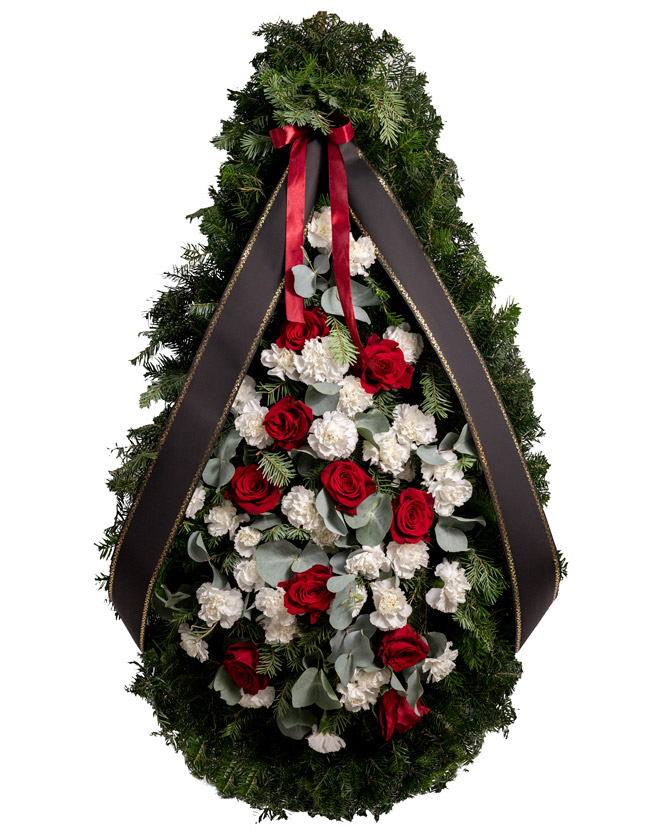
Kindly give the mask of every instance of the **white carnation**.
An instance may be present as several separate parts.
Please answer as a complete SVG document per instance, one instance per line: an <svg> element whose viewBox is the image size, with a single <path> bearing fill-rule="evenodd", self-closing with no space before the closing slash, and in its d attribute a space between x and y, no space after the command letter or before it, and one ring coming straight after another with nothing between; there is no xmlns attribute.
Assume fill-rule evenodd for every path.
<svg viewBox="0 0 665 831"><path fill-rule="evenodd" d="M325 753L336 752L345 747L347 743L339 736L332 733L319 733L316 725L312 728L312 732L307 738L309 746L314 750L320 753Z"/></svg>
<svg viewBox="0 0 665 831"><path fill-rule="evenodd" d="M375 546L364 546L359 550L347 558L345 566L347 572L361 576L371 580L377 579L380 575L380 571L390 571L390 564L384 553L383 544Z"/></svg>
<svg viewBox="0 0 665 831"><path fill-rule="evenodd" d="M301 382L309 385L322 382L337 384L341 383L349 368L349 363L341 363L335 359L330 349L330 336L318 336L306 340L301 353L297 354L290 350L293 357L294 363Z"/></svg>
<svg viewBox="0 0 665 831"><path fill-rule="evenodd" d="M316 495L313 491L301 485L295 485L283 498L281 504L281 509L290 524L296 528L309 530L318 525L321 519L315 505L315 501Z"/></svg>
<svg viewBox="0 0 665 831"><path fill-rule="evenodd" d="M310 536L313 543L323 548L330 548L337 539L339 535L327 528L321 518L320 523L314 527L309 529L310 531Z"/></svg>
<svg viewBox="0 0 665 831"><path fill-rule="evenodd" d="M363 459L379 467L382 471L396 476L400 475L408 463L411 451L410 446L402 441L393 427L388 432L374 434L374 440L378 446L375 446L366 440L363 445Z"/></svg>
<svg viewBox="0 0 665 831"><path fill-rule="evenodd" d="M410 327L408 323L403 323L399 326L389 326L383 334L383 338L397 342L397 343L404 355L405 361L409 364L414 364L418 359L422 352L424 344L421 335L410 331Z"/></svg>
<svg viewBox="0 0 665 831"><path fill-rule="evenodd" d="M409 579L413 577L416 570L427 565L429 560L428 547L425 542L399 544L395 542L390 542L387 547L386 555L392 566L394 573L399 577L405 579Z"/></svg>
<svg viewBox="0 0 665 831"><path fill-rule="evenodd" d="M471 587L458 561L449 562L445 557L435 569L435 575L443 581L443 587L430 589L426 595L426 602L433 608L446 613L454 613L460 605L465 602L465 594Z"/></svg>
<svg viewBox="0 0 665 831"><path fill-rule="evenodd" d="M358 434L355 422L341 412L333 411L324 413L322 417L314 420L310 428L308 438L309 445L319 457L328 460L339 458L347 458L354 450L358 440Z"/></svg>
<svg viewBox="0 0 665 831"><path fill-rule="evenodd" d="M267 620L259 619L259 623L264 627L265 642L271 644L279 643L286 644L290 642L298 633L297 617L293 616L289 616L289 620L285 621L280 618Z"/></svg>
<svg viewBox="0 0 665 831"><path fill-rule="evenodd" d="M353 601L352 613L352 617L357 617L366 602L368 595L367 590L363 584L357 581L356 582L349 598Z"/></svg>
<svg viewBox="0 0 665 831"><path fill-rule="evenodd" d="M249 592L265 586L263 579L258 575L256 559L252 558L250 559L244 559L238 562L234 567L234 577L241 590Z"/></svg>
<svg viewBox="0 0 665 831"><path fill-rule="evenodd" d="M197 590L196 595L200 605L199 615L210 627L218 622L222 628L230 628L242 615L244 606L242 592L237 589L222 589L214 588L211 583L205 583Z"/></svg>
<svg viewBox="0 0 665 831"><path fill-rule="evenodd" d="M332 250L332 231L331 208L325 205L320 211L315 211L307 227L307 237L309 244L318 249L321 253L330 254Z"/></svg>
<svg viewBox="0 0 665 831"><path fill-rule="evenodd" d="M284 622L292 620L292 616L288 612L284 604L285 590L280 587L275 588L265 587L259 590L255 599L255 607L261 612L270 620L280 620Z"/></svg>
<svg viewBox="0 0 665 831"><path fill-rule="evenodd" d="M452 515L455 507L459 507L471 498L472 494L472 484L467 480L462 478L459 482L451 479L445 479L441 482L434 480L428 483L428 492L434 496L434 510L436 514L443 517Z"/></svg>
<svg viewBox="0 0 665 831"><path fill-rule="evenodd" d="M299 380L299 374L295 362L296 353L292 350L285 347L282 348L273 343L270 349L263 350L260 357L261 363L268 368L267 374L280 378L282 380L288 378L292 380Z"/></svg>
<svg viewBox="0 0 665 831"><path fill-rule="evenodd" d="M238 529L233 539L235 551L243 557L252 557L261 539L261 531L257 528L245 526Z"/></svg>
<svg viewBox="0 0 665 831"><path fill-rule="evenodd" d="M441 464L435 465L426 462L422 462L421 469L422 478L424 482L437 481L442 481L448 478L459 482L463 477L463 473L457 466L457 457L454 451L450 450L438 450L434 451L441 457Z"/></svg>
<svg viewBox="0 0 665 831"><path fill-rule="evenodd" d="M362 669L356 669L348 684L346 685L339 683L337 687L342 705L351 712L357 712L361 710L367 710L377 702L379 692L382 686L390 682L391 672L388 667L377 671L366 671Z"/></svg>
<svg viewBox="0 0 665 831"><path fill-rule="evenodd" d="M206 494L205 489L201 484L198 484L193 493L184 515L188 518L194 519L199 510L202 508L205 502L205 498Z"/></svg>
<svg viewBox="0 0 665 831"><path fill-rule="evenodd" d="M371 239L367 236L362 235L356 241L350 233L349 246L350 276L365 275L368 273L366 269L370 267L376 260L376 253Z"/></svg>
<svg viewBox="0 0 665 831"><path fill-rule="evenodd" d="M189 656L197 659L201 662L208 660L208 644L204 639L192 631L189 625L184 623L179 626L178 631L181 637L181 646Z"/></svg>
<svg viewBox="0 0 665 831"><path fill-rule="evenodd" d="M356 376L350 375L344 378L341 386L337 408L338 411L351 418L358 413L363 412L373 404L373 398L372 394L365 391L359 379Z"/></svg>
<svg viewBox="0 0 665 831"><path fill-rule="evenodd" d="M251 401L260 402L260 395L256 392L254 379L249 376L245 376L241 383L239 390L235 398L231 408L234 413L238 414L242 412L247 404Z"/></svg>
<svg viewBox="0 0 665 831"><path fill-rule="evenodd" d="M392 429L396 432L399 440L413 448L421 445L425 445L435 441L437 436L434 416L424 413L417 405L399 404L394 409Z"/></svg>
<svg viewBox="0 0 665 831"><path fill-rule="evenodd" d="M238 702L240 706L247 708L253 708L270 707L274 701L275 695L275 688L271 686L267 686L254 695L250 695L246 693L243 694Z"/></svg>
<svg viewBox="0 0 665 831"><path fill-rule="evenodd" d="M236 417L235 424L236 429L249 445L259 448L265 448L272 444L273 440L267 433L264 427L264 420L269 408L261 406L259 402L253 400L248 403L241 414Z"/></svg>
<svg viewBox="0 0 665 831"><path fill-rule="evenodd" d="M438 682L451 673L455 667L455 660L458 655L458 651L451 648L453 646L452 642L448 641L444 652L436 658L426 658L423 664L423 672L429 674L427 680L429 683Z"/></svg>
<svg viewBox="0 0 665 831"><path fill-rule="evenodd" d="M408 603L403 591L395 585L395 578L372 582L371 587L376 611L370 614L370 622L382 631L394 630L405 626L412 611L412 607Z"/></svg>
<svg viewBox="0 0 665 831"><path fill-rule="evenodd" d="M223 500L222 504L212 507L208 513L203 517L207 525L207 532L214 537L218 537L227 534L233 535L242 520L248 518L246 514L238 515L235 505L230 500Z"/></svg>

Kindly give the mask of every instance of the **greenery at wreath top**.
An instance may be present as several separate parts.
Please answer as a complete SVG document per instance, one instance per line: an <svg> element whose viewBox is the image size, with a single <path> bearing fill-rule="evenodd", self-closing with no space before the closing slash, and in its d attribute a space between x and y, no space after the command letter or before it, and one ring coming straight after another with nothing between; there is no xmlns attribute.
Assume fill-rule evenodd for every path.
<svg viewBox="0 0 665 831"><path fill-rule="evenodd" d="M327 130L334 112L351 118L359 146L395 192L468 325L503 398L543 502L547 502L546 458L529 448L542 433L532 402L533 382L514 342L520 309L513 302L495 309L492 289L499 280L488 272L469 225L462 219L457 203L462 193L455 164L436 148L442 124L427 95L425 76L415 71L411 57L391 34L374 37L368 25L343 23L337 16L321 13L299 24L284 22L263 25L256 33L265 37L266 47L253 61L254 73L244 89L228 93L235 104L234 118L224 121L214 144L227 152L215 187L210 189L211 205L195 213L207 243L184 248L184 264L168 275L172 285L163 291L148 313L147 345L133 362L143 366L149 385L141 400L143 407L160 400L168 405L150 423L129 432L127 445L117 449L120 465L111 475L109 486L119 499L116 518L99 547L103 557L110 557L143 471L153 456L160 432L216 305L264 205L285 166L285 151L273 151L267 133L273 126L296 122ZM366 747L351 746L342 766L318 755L291 758L292 746L264 734L256 713L243 714L243 723L226 719L164 623L152 617L148 634L149 643L132 689L153 705L166 740L181 751L193 773L212 782L223 796L237 796L272 816L283 816L296 805L309 812L339 818L370 810L376 817L408 794L440 789L478 753L487 730L505 730L515 717L508 699L521 670L512 653L511 611L505 601L494 613L492 646L479 663L442 688L439 701L427 702L437 714L423 730L375 747L370 759ZM504 569L496 523L490 522L495 537L488 544L488 556ZM377 286L377 294L394 314L400 314L387 289ZM436 383L425 391L437 405ZM489 498L483 512L492 520Z"/></svg>

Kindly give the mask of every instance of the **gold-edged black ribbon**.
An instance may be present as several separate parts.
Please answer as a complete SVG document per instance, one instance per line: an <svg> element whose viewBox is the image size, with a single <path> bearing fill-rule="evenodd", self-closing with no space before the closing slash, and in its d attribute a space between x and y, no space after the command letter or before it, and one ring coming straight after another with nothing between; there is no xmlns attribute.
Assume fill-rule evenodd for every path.
<svg viewBox="0 0 665 831"><path fill-rule="evenodd" d="M197 352L159 442L156 457L144 475L113 555L109 586L111 600L140 649L144 648L146 624L154 584L197 484L283 288L286 205L285 171L269 200L232 275ZM351 216L374 242L379 260L405 300L446 370L467 418L492 497L508 563L514 601L516 631L515 646L517 652L557 595L560 574L557 553L544 512L510 421L485 364L449 294L424 250L411 224L389 188L351 141L340 147L346 166ZM314 135L307 146L306 215L310 213L326 178L325 139Z"/></svg>

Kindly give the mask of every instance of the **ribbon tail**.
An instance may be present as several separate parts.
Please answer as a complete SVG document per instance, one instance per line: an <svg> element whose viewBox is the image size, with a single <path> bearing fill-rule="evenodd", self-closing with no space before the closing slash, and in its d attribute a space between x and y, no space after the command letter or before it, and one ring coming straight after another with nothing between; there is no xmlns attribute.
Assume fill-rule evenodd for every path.
<svg viewBox="0 0 665 831"><path fill-rule="evenodd" d="M455 390L468 422L491 495L507 559L513 592L517 651L533 630L557 595L560 573L558 555L544 512L514 431L486 365L448 291L422 247L414 228L385 182L370 165L355 145L350 142L341 147L347 171L350 210L359 227L369 233L377 250L379 260L406 302L437 355Z"/></svg>
<svg viewBox="0 0 665 831"><path fill-rule="evenodd" d="M286 206L285 282L285 295L286 317L290 322L304 323L304 299L295 292L293 267L303 264L303 252L305 215L306 165L308 140L307 136L296 137L291 146L289 161Z"/></svg>

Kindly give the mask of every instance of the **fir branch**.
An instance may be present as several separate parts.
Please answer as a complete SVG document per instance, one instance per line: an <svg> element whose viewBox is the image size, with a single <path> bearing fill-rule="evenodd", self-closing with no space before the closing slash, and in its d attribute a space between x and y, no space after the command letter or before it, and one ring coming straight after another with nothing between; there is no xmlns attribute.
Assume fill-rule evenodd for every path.
<svg viewBox="0 0 665 831"><path fill-rule="evenodd" d="M420 408L426 413L444 418L452 412L451 400L447 391L449 383L441 366L433 363L428 363L419 369L421 373L419 380L424 400Z"/></svg>
<svg viewBox="0 0 665 831"><path fill-rule="evenodd" d="M266 402L269 407L288 394L296 398L302 398L304 391L304 385L287 379L284 380L276 377L267 376L266 380L256 383L256 391L266 396Z"/></svg>
<svg viewBox="0 0 665 831"><path fill-rule="evenodd" d="M267 542L282 539L305 542L310 539L310 535L308 531L296 528L288 524L280 524L264 530L261 534L261 542Z"/></svg>
<svg viewBox="0 0 665 831"><path fill-rule="evenodd" d="M276 487L284 487L295 477L296 473L292 460L284 453L277 451L272 451L262 450L257 453L258 459L258 466L266 480Z"/></svg>
<svg viewBox="0 0 665 831"><path fill-rule="evenodd" d="M348 329L339 319L332 315L327 315L327 322L329 329L329 337L330 351L334 358L341 363L352 365L356 362L358 351L351 339Z"/></svg>

